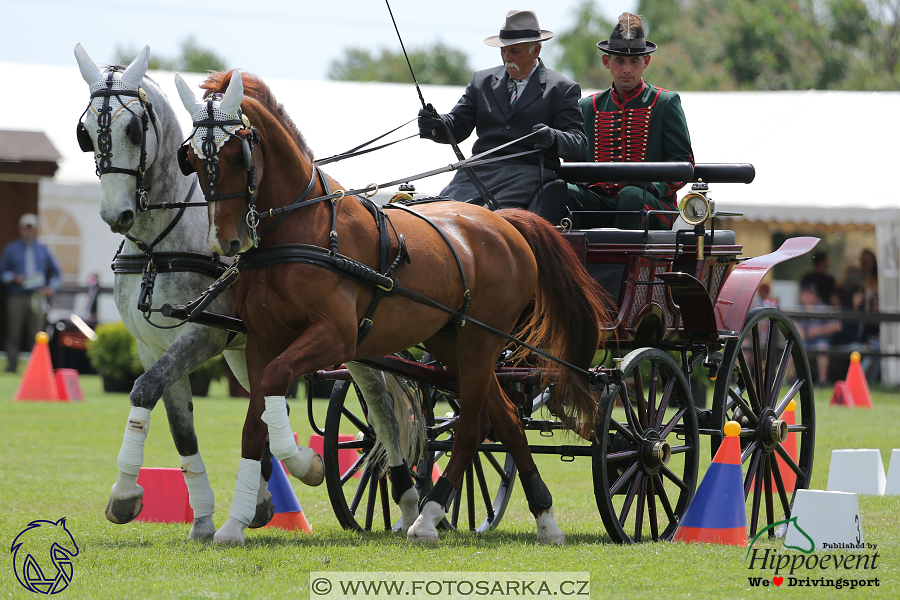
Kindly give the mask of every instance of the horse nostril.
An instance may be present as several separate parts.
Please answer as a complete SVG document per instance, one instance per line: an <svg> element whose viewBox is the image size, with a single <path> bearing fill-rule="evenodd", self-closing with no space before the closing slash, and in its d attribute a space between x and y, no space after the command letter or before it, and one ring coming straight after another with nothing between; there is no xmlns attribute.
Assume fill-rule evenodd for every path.
<svg viewBox="0 0 900 600"><path fill-rule="evenodd" d="M123 212L120 216L117 221L117 225L121 228L130 228L134 221L135 217L135 212L128 210Z"/></svg>
<svg viewBox="0 0 900 600"><path fill-rule="evenodd" d="M239 240L235 239L230 242L226 256L234 256L239 252L240 248L240 244Z"/></svg>

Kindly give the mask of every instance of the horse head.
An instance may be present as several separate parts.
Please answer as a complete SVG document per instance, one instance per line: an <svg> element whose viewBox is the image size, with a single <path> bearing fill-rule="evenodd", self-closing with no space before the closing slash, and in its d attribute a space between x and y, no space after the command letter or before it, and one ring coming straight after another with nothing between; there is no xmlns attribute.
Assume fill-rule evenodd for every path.
<svg viewBox="0 0 900 600"><path fill-rule="evenodd" d="M145 46L131 64L125 68L112 66L101 72L79 43L74 51L82 76L90 88L90 102L78 123L77 136L81 150L94 153L97 172L102 184L100 215L115 233L127 233L134 224L137 213L147 206L149 187L144 188L144 175L159 155L160 133L155 113L142 82L148 68L149 46Z"/></svg>
<svg viewBox="0 0 900 600"><path fill-rule="evenodd" d="M176 74L176 85L183 104L192 117L194 131L179 151L179 163L184 173L196 171L201 174L200 183L209 204L210 229L207 242L211 251L226 256L233 256L257 244L256 178L262 175L263 161L254 149L260 142L259 132L251 126L249 118L243 114L241 106L244 99L243 79L240 71L234 70L225 94L210 94L202 101L198 101L194 93L180 75Z"/></svg>

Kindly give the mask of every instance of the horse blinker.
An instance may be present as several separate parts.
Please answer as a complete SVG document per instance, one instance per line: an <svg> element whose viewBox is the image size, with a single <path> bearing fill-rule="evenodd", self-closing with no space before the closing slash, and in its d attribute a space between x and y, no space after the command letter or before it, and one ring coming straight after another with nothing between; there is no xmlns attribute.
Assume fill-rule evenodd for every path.
<svg viewBox="0 0 900 600"><path fill-rule="evenodd" d="M252 158L252 153L251 149L250 144L247 139L242 139L242 147L244 162L247 171L250 171L253 165Z"/></svg>
<svg viewBox="0 0 900 600"><path fill-rule="evenodd" d="M93 142L83 122L79 122L76 131L77 140L80 148L83 152L88 152L93 153L94 149Z"/></svg>
<svg viewBox="0 0 900 600"><path fill-rule="evenodd" d="M126 127L126 133L129 137L130 142L135 146L140 147L143 145L144 133L143 123L140 117L133 115L130 121Z"/></svg>
<svg viewBox="0 0 900 600"><path fill-rule="evenodd" d="M188 176L195 172L194 168L188 160L187 156L189 151L189 146L186 144L180 147L177 152L177 162L182 173L186 176Z"/></svg>

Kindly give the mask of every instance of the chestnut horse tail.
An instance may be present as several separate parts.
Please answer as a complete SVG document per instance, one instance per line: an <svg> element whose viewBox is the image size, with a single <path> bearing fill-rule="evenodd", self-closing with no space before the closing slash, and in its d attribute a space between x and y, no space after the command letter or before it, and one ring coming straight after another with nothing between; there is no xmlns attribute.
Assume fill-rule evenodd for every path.
<svg viewBox="0 0 900 600"><path fill-rule="evenodd" d="M537 263L538 275L535 310L527 317L519 332L527 343L542 349L575 366L586 369L590 366L601 343L601 323L609 322L608 297L602 288L589 274L571 247L545 219L525 210L505 209L496 212L519 231L529 245ZM549 406L566 426L589 439L594 433L598 407L586 377L551 360L540 358L544 371L546 381L554 383ZM528 349L521 347L514 352L514 357L521 360L528 354Z"/></svg>

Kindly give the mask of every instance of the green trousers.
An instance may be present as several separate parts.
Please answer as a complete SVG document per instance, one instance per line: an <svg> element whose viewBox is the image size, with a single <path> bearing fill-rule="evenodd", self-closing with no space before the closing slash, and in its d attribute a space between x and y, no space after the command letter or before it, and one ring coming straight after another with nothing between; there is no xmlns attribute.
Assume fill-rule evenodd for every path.
<svg viewBox="0 0 900 600"><path fill-rule="evenodd" d="M675 210L672 206L662 201L649 191L645 194L642 188L635 186L625 186L619 193L617 198L612 198L596 191L602 189L568 183L567 202L568 208L573 211L635 211L627 214L612 214L600 216L601 226L632 230L643 229L641 210L645 204L654 210ZM650 215L649 220L649 230L671 230L676 215Z"/></svg>

